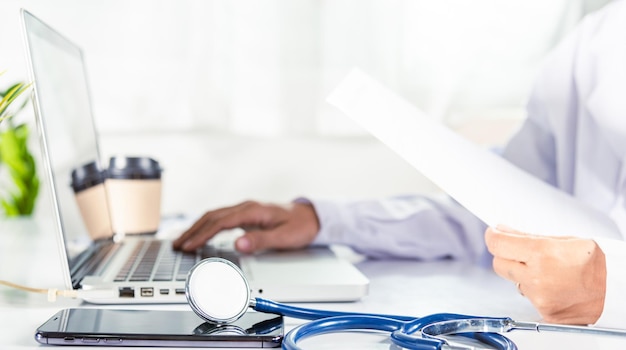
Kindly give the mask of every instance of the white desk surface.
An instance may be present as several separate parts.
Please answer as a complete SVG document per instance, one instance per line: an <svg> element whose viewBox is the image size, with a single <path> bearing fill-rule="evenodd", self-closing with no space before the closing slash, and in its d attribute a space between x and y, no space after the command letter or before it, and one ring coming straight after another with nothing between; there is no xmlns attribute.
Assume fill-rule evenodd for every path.
<svg viewBox="0 0 626 350"><path fill-rule="evenodd" d="M525 321L539 321L539 316L528 301L517 293L513 285L495 275L491 270L459 262L449 261L430 263L407 260L367 260L356 263L357 267L371 280L370 293L360 301L351 303L309 304L304 306L323 309L394 314L422 315L445 312L492 316L506 316ZM40 288L59 287L62 283L59 260L56 254L56 242L50 226L37 221L15 222L0 218L0 278ZM70 307L103 307L82 303L77 300L60 300L55 303L47 303L45 295L25 293L0 286L0 349L26 349L47 348L35 341L33 336L36 328L60 309ZM538 333L526 331L518 331L507 334L522 349L626 349L626 339L621 338L559 333ZM397 349L383 335L362 332L331 334L304 340L301 344L303 349ZM127 306L105 306L110 308L165 309L188 309L187 305ZM286 322L287 331L301 322L287 317ZM90 347L72 346L71 349L94 349Z"/></svg>

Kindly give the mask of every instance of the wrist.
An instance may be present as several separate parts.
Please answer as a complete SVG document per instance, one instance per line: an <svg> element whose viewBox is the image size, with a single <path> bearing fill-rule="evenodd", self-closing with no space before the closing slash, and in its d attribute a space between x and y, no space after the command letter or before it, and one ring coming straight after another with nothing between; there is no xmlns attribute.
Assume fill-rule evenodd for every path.
<svg viewBox="0 0 626 350"><path fill-rule="evenodd" d="M294 217L300 222L304 224L303 229L304 233L309 237L312 242L317 235L320 229L320 222L314 207L310 201L294 201L293 203Z"/></svg>

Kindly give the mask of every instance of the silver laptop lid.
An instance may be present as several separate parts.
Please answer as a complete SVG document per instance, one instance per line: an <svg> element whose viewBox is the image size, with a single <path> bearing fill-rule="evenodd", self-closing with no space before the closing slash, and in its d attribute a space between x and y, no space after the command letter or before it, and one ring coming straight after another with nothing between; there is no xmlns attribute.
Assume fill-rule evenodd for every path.
<svg viewBox="0 0 626 350"><path fill-rule="evenodd" d="M22 8L21 12L24 38L29 64L30 78L33 83L35 112L42 150L42 156L48 182L50 186L59 243L61 248L63 264L67 271L66 284L76 287L81 276L77 276L81 264L92 250L96 249L84 223L70 183L72 170L92 162L101 166L96 132L92 114L82 49L27 11Z"/></svg>

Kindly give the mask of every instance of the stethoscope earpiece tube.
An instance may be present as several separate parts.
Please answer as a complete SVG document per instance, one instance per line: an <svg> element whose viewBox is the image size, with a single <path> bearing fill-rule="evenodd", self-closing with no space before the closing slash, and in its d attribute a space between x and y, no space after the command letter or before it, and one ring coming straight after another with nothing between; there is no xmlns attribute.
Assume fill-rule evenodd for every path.
<svg viewBox="0 0 626 350"><path fill-rule="evenodd" d="M482 321L486 320L501 321L506 318L488 318L484 317L450 313L440 313L426 316L419 318L412 318L412 320L405 323L403 327L393 332L390 337L393 343L401 347L409 349L431 349L428 347L423 347L428 339L431 344L439 343L439 347L433 348L432 349L439 349L447 342L441 337L431 336L421 331L426 327L441 322L462 320L467 321L478 320ZM451 332L451 334L477 340L484 344L492 346L496 349L503 350L517 350L517 346L507 337L499 333L483 331L484 332Z"/></svg>
<svg viewBox="0 0 626 350"><path fill-rule="evenodd" d="M501 349L518 350L518 348L514 342L507 337L503 335L498 333L480 332L474 332L470 333L460 334L474 339L479 341L484 344L489 345L497 349Z"/></svg>
<svg viewBox="0 0 626 350"><path fill-rule="evenodd" d="M430 315L422 318L418 318L410 316L394 315L355 313L320 310L296 307L257 297L252 304L256 311L276 314L299 319L312 320L293 329L283 339L282 349L294 350L299 349L297 343L303 339L323 334L351 330L374 330L391 332L391 339L394 344L404 348L416 350L439 350L446 344L445 340L437 338L426 338L418 334L421 328L434 322L463 319L482 319L482 317L446 313ZM475 339L501 350L517 350L516 346L509 338L497 333L487 333L474 332L470 333L459 333L458 336Z"/></svg>
<svg viewBox="0 0 626 350"><path fill-rule="evenodd" d="M352 330L375 330L388 332L392 332L402 327L404 321L396 319L371 315L360 315L348 314L346 315L320 318L298 326L287 333L282 342L282 348L288 350L295 350L301 348L296 344L303 339L323 334ZM433 350L437 350L436 346L422 349Z"/></svg>

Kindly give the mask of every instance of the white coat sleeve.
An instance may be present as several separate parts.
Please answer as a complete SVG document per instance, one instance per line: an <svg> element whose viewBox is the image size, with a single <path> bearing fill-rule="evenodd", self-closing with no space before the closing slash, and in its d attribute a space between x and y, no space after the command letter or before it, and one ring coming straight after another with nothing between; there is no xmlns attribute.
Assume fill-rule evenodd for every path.
<svg viewBox="0 0 626 350"><path fill-rule="evenodd" d="M320 221L320 230L314 244L341 244L349 246L358 252L374 258L396 257L428 260L448 258L480 260L487 255L483 235L486 225L452 199L444 195L437 198L416 195L396 197L377 200L365 200L339 203L335 201L311 200Z"/></svg>
<svg viewBox="0 0 626 350"><path fill-rule="evenodd" d="M576 161L575 154L576 136L573 118L565 114L561 115L555 111L566 111L571 112L584 107L577 104L586 102L578 98L576 86L572 81L576 65L574 61L582 27L577 30L549 58L535 86L528 108L528 117L522 128L509 143L503 154L504 157L550 184L572 194L575 181L573 170L567 171L563 169L573 169ZM605 255L607 276L604 307L601 316L594 326L613 328L625 328L624 316L626 312L626 303L623 298L626 294L626 274L623 269L626 264L626 242L607 238L595 238L596 242ZM555 130L563 133L557 139L554 134ZM588 19L586 24L593 28ZM561 154L556 153L560 148Z"/></svg>

